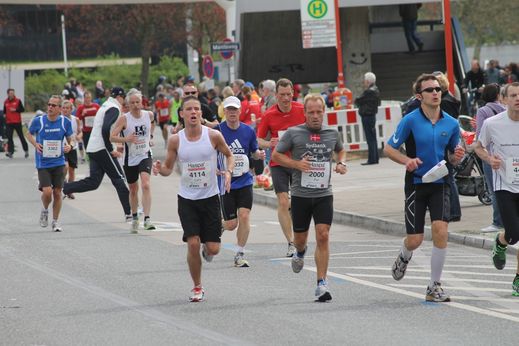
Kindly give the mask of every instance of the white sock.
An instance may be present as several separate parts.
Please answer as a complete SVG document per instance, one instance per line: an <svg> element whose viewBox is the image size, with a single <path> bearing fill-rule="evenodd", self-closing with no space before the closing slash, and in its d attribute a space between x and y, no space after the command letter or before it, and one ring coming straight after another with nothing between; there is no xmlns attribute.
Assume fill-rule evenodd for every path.
<svg viewBox="0 0 519 346"><path fill-rule="evenodd" d="M403 258L407 261L410 259L413 253L413 251L408 250L406 246L405 245L405 237L401 248L401 254Z"/></svg>
<svg viewBox="0 0 519 346"><path fill-rule="evenodd" d="M244 247L238 246L237 247L237 252L239 252L243 253L244 251Z"/></svg>
<svg viewBox="0 0 519 346"><path fill-rule="evenodd" d="M447 248L441 249L433 246L432 250L431 259L431 278L430 287L434 286L434 282L440 282L443 269L446 257Z"/></svg>
<svg viewBox="0 0 519 346"><path fill-rule="evenodd" d="M42 208L42 212L48 213L48 209L47 209L43 207Z"/></svg>

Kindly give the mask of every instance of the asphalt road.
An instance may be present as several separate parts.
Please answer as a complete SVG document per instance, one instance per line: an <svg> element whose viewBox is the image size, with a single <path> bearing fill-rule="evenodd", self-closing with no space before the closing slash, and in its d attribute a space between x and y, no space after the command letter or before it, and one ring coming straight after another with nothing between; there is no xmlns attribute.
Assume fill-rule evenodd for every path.
<svg viewBox="0 0 519 346"><path fill-rule="evenodd" d="M488 251L455 245L450 246L442 284L453 299L453 303L437 304L423 302L429 277L429 257L432 243L426 242L414 255L406 277L398 283L392 279L390 269L402 239L367 230L333 224L329 276L333 299L330 303L314 303L315 268L312 256L307 256L304 270L298 274L292 273L289 260L283 257L286 249L274 210L260 206L253 207L251 233L246 255L251 264L251 268L233 268L235 235L229 231L224 234L221 252L212 263L203 265L203 282L206 292L206 302L189 304L188 297L192 285L185 260L186 248L182 242L176 203L177 178L153 177L153 200L152 217L159 227L156 232L142 231L137 235L130 234L114 190L107 178L96 192L75 195L77 200L65 200L61 221L65 231L57 234L39 227L38 219L41 206L33 162L22 158L8 160L2 157L0 163L0 345L228 345L232 344L285 345L337 344L364 345L420 344L425 345L517 345L513 332L519 325L519 298L511 297L511 287L516 261L510 255L504 271L494 270ZM80 178L87 173L86 164L79 169ZM311 255L315 247L312 243L308 249Z"/></svg>

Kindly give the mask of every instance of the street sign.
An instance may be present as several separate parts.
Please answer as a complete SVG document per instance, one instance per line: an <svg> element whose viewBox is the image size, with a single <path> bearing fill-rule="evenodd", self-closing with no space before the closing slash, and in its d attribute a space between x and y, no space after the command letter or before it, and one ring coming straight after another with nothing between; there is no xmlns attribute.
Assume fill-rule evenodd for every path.
<svg viewBox="0 0 519 346"><path fill-rule="evenodd" d="M204 76L210 79L213 77L214 71L214 65L212 57L208 55L205 55L202 62L203 68Z"/></svg>
<svg viewBox="0 0 519 346"><path fill-rule="evenodd" d="M303 48L336 47L336 25L334 5L334 0L301 0L301 14L302 36Z"/></svg>
<svg viewBox="0 0 519 346"><path fill-rule="evenodd" d="M232 40L228 38L226 38L221 42L215 42L211 43L211 51L214 52L219 52L223 59L226 60L233 58L234 52L240 49L240 46L238 42L232 42Z"/></svg>

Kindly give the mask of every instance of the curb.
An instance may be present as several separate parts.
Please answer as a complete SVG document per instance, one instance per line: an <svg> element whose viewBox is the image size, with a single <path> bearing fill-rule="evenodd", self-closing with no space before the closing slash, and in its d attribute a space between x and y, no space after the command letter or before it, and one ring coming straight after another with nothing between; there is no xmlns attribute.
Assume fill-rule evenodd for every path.
<svg viewBox="0 0 519 346"><path fill-rule="evenodd" d="M405 236L405 227L404 223L391 220L342 211L335 209L333 222L339 224L343 225L359 227L380 233L398 236ZM471 247L491 250L494 244L494 240L486 238L458 233L449 233L448 241L454 243ZM266 206L272 208L277 208L277 198L273 196L267 196L266 194L260 193L254 191L254 203ZM431 240L431 230L429 226L425 226L425 240ZM508 254L517 255L519 249L515 246L509 246Z"/></svg>

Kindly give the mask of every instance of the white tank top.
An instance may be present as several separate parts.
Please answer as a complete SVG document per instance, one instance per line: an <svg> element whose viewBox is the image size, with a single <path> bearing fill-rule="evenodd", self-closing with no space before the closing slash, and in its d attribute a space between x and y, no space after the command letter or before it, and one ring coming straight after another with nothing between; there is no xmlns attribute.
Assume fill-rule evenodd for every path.
<svg viewBox="0 0 519 346"><path fill-rule="evenodd" d="M91 153L97 152L103 150L107 150L103 137L102 130L105 114L110 108L116 108L120 111L121 107L117 100L111 97L109 97L107 101L105 101L96 114L93 125L92 130L86 151L86 152Z"/></svg>
<svg viewBox="0 0 519 346"><path fill-rule="evenodd" d="M129 166L137 166L143 160L151 157L150 143L151 127L151 122L148 111L141 110L140 118L136 118L129 112L124 114L127 123L126 127L123 131L124 136L126 137L134 133L139 137L136 143L126 142L125 145L125 154L124 165Z"/></svg>
<svg viewBox="0 0 519 346"><path fill-rule="evenodd" d="M74 145L72 148L72 150L76 150L78 146L77 140L76 138L78 131L77 117L71 114L69 119L71 122L72 129L73 135L71 136L71 140L73 140Z"/></svg>
<svg viewBox="0 0 519 346"><path fill-rule="evenodd" d="M202 126L202 133L200 138L196 141L189 141L185 135L185 130L179 131L178 163L181 169L181 177L179 191L178 193L181 197L192 200L198 200L211 197L219 193L216 170L217 164L217 152L211 142L209 135L209 130L206 126Z"/></svg>

